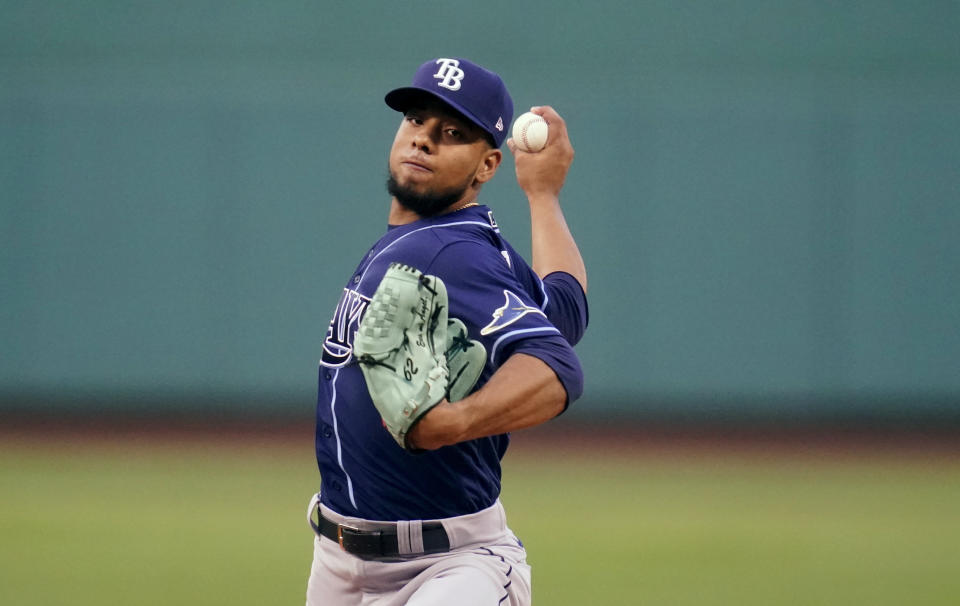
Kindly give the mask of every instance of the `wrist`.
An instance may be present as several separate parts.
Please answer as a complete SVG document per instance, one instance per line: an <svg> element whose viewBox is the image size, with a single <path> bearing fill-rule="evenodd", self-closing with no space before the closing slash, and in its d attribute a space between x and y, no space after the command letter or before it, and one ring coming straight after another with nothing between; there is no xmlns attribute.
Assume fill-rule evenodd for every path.
<svg viewBox="0 0 960 606"><path fill-rule="evenodd" d="M550 207L559 206L559 195L556 193L548 191L542 192L527 192L527 198L531 207Z"/></svg>
<svg viewBox="0 0 960 606"><path fill-rule="evenodd" d="M549 192L545 192L541 193L535 193L527 194L527 202L529 203L532 210L542 209L545 210L551 210L560 208L560 196Z"/></svg>

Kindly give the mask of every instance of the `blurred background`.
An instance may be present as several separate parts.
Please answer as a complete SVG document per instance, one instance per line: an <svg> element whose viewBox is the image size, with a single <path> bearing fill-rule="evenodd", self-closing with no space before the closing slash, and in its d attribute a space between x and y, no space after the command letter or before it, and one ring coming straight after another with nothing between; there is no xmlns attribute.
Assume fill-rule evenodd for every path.
<svg viewBox="0 0 960 606"><path fill-rule="evenodd" d="M192 421L299 427L305 491L316 483L309 445L320 346L347 274L386 226L386 156L400 117L383 103L384 92L408 82L421 62L439 56L466 56L502 74L520 113L535 104L552 104L566 120L577 153L562 202L590 272L590 328L578 349L588 378L585 395L556 425L568 435L581 425L672 430L783 428L956 431L960 419L960 3L943 1L803 2L396 2L42 2L0 1L0 426L95 424ZM519 251L529 253L529 216L508 160L481 197ZM28 449L42 439L39 431L12 443ZM10 469L30 467L21 449Z"/></svg>
<svg viewBox="0 0 960 606"><path fill-rule="evenodd" d="M565 210L591 272L591 327L579 350L588 374L587 394L575 411L698 421L746 417L782 421L843 417L959 417L960 347L960 6L952 2L749 2L730 5L682 2L524 3L92 2L5 2L0 29L0 173L2 261L0 405L4 409L218 412L310 416L320 345L347 273L384 228L386 157L399 117L382 103L385 90L408 83L419 63L436 56L467 56L503 74L519 113L536 104L552 103L568 121L577 156L564 193ZM508 237L527 253L530 220L508 156L504 169L483 194Z"/></svg>

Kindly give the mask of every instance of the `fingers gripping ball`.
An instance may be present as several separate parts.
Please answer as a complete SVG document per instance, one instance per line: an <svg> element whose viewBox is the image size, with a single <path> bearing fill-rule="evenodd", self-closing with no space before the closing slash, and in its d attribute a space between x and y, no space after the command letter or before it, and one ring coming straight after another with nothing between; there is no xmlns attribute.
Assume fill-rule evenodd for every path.
<svg viewBox="0 0 960 606"><path fill-rule="evenodd" d="M397 263L392 263L377 289L361 322L354 343L354 353L364 375L369 393L389 432L403 448L408 449L407 436L417 421L446 396L448 377L444 348L447 341L448 303L446 287L438 277L423 274L415 268Z"/></svg>
<svg viewBox="0 0 960 606"><path fill-rule="evenodd" d="M525 152L539 152L545 147L548 136L548 126L546 121L543 117L531 112L526 112L518 117L515 121L512 130L512 136L517 148Z"/></svg>
<svg viewBox="0 0 960 606"><path fill-rule="evenodd" d="M456 318L449 318L447 325L447 336L445 356L449 373L449 380L447 390L447 398L451 403L461 400L469 394L476 383L484 367L487 352L481 342L469 338L466 327L462 321Z"/></svg>

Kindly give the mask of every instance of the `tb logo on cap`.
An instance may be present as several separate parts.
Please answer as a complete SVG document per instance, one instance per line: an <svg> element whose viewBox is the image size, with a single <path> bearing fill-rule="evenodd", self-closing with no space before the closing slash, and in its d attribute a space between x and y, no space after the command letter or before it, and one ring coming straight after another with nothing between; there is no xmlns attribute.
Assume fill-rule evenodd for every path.
<svg viewBox="0 0 960 606"><path fill-rule="evenodd" d="M461 86L461 81L465 75L465 72L459 68L459 61L454 59L441 58L435 62L441 66L433 77L441 81L437 85L453 91L459 90Z"/></svg>

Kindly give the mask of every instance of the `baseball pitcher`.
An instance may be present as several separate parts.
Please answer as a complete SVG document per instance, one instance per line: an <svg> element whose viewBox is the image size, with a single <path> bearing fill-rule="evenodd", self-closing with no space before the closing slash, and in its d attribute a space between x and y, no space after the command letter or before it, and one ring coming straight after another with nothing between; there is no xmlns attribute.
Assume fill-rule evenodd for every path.
<svg viewBox="0 0 960 606"><path fill-rule="evenodd" d="M523 605L531 602L530 570L522 543L509 528L500 500L501 462L513 431L540 424L562 413L583 391L583 374L574 348L587 326L586 269L560 207L560 193L574 154L563 119L548 105L530 109L547 123L546 145L536 153L508 138L514 105L500 76L461 57L428 60L416 71L411 85L390 91L384 100L403 116L389 154L388 227L349 274L323 342L317 403L316 452L321 477L320 490L309 503L308 519L315 532L314 557L307 589L307 605ZM514 159L518 182L529 203L532 229L532 267L503 237L492 210L479 202L480 191L501 166L505 139Z"/></svg>

